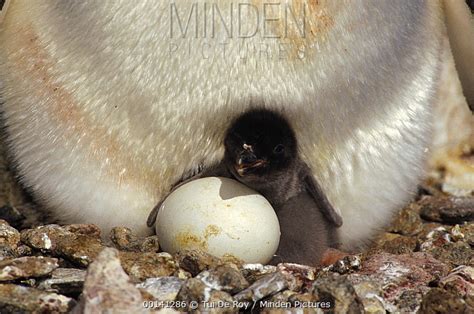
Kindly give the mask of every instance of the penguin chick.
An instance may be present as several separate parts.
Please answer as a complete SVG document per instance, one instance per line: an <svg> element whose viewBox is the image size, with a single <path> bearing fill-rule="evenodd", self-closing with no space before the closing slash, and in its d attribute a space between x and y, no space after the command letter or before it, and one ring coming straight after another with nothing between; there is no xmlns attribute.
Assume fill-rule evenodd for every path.
<svg viewBox="0 0 474 314"><path fill-rule="evenodd" d="M275 112L263 109L256 109L247 112L237 118L227 132L224 142L225 148L224 165L234 178L265 196L275 208L283 206L288 200L297 196L302 193L309 193L314 201L314 206L320 210L329 221L339 227L342 223L342 219L337 213L328 200L319 185L314 179L308 166L299 158L296 137L291 126L285 118Z"/></svg>
<svg viewBox="0 0 474 314"><path fill-rule="evenodd" d="M238 117L227 131L224 142L225 152L223 162L181 183L172 190L194 179L211 176L221 176L233 178L262 194L273 205L280 222L281 236L277 259L282 261L313 264L319 260L326 248L335 246L336 240L336 227L342 226L342 219L329 202L319 185L314 179L309 168L298 156L297 141L293 130L285 118L274 112L262 109L253 109ZM148 226L152 226L161 205L161 201L153 210L147 222ZM302 232L308 236L301 237Z"/></svg>
<svg viewBox="0 0 474 314"><path fill-rule="evenodd" d="M314 266L321 264L321 260L328 248L336 248L338 245L338 239L335 225L329 221L315 205L313 197L308 193L299 193L298 195L290 199L278 208L277 214L279 219L280 225L281 236L278 249L270 263L275 265L282 262L296 263Z"/></svg>

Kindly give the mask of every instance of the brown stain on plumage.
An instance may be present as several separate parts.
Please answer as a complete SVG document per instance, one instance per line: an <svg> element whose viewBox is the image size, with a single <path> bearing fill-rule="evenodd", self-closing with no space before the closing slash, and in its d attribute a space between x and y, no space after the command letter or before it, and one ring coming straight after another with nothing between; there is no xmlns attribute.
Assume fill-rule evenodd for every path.
<svg viewBox="0 0 474 314"><path fill-rule="evenodd" d="M138 169L130 156L126 156L122 151L122 146L117 136L109 133L106 127L94 124L78 104L73 95L62 86L54 82L54 78L50 73L54 66L54 61L43 46L38 37L34 32L32 27L19 26L16 31L17 41L22 49L12 54L16 69L21 69L25 76L33 82L38 83L33 90L37 97L46 101L39 102L44 106L43 110L48 113L48 117L60 126L68 140L78 140L77 136L81 135L81 140L88 144L88 146L83 145L80 149L86 149L92 157L106 169L107 175L120 184L124 182L149 181L156 177L149 173L137 178L135 174L144 172ZM110 159L109 164L104 167L103 160Z"/></svg>
<svg viewBox="0 0 474 314"><path fill-rule="evenodd" d="M264 12L264 6L267 6L268 18L273 18L276 20L266 23L270 26L273 36L277 37L281 43L288 46L290 51L289 57L296 58L301 49L307 49L317 42L321 43L326 40L328 33L335 23L335 17L329 13L328 6L328 0L296 0L287 2L263 0L253 0L252 4L259 8L260 12ZM337 9L340 4L334 3L330 4Z"/></svg>

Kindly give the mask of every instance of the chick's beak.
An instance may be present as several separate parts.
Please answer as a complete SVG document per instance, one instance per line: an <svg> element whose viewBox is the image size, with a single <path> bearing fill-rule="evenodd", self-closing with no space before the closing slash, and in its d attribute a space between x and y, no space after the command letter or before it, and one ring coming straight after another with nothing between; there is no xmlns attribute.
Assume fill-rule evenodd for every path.
<svg viewBox="0 0 474 314"><path fill-rule="evenodd" d="M235 168L237 172L240 176L243 176L247 173L251 171L265 166L267 162L263 159L258 159L253 152L245 151L243 151L236 163Z"/></svg>

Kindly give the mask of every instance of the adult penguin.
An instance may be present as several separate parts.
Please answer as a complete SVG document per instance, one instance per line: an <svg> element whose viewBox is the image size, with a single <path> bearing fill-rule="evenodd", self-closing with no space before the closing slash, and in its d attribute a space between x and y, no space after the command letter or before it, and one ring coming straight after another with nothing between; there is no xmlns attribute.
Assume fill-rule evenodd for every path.
<svg viewBox="0 0 474 314"><path fill-rule="evenodd" d="M309 165L330 201L342 216L344 224L339 230L345 250L364 244L371 235L388 222L393 213L411 198L423 173L425 157L431 138L431 120L440 74L442 43L446 36L443 5L437 1L255 1L172 1L47 1L35 2L18 0L11 2L0 32L0 74L2 107L9 147L24 185L31 189L39 202L50 208L58 219L71 223L95 223L105 229L124 224L142 235L153 232L145 224L150 210L173 183L202 164L206 167L221 159L223 154L222 140L230 120L258 103L285 116L294 127L303 160Z"/></svg>

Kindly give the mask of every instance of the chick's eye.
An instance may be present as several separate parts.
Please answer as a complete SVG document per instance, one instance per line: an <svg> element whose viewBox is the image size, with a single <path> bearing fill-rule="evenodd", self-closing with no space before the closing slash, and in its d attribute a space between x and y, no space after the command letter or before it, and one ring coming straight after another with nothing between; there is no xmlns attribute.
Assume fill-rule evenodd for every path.
<svg viewBox="0 0 474 314"><path fill-rule="evenodd" d="M279 154L283 153L285 148L284 147L282 144L278 144L278 145L274 147L273 151L275 154Z"/></svg>

